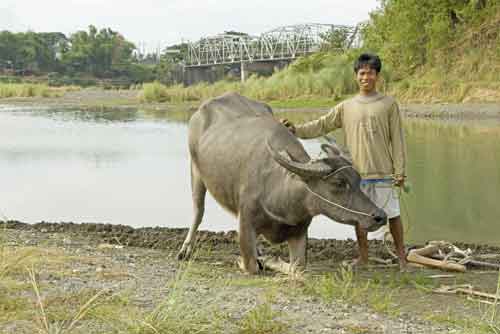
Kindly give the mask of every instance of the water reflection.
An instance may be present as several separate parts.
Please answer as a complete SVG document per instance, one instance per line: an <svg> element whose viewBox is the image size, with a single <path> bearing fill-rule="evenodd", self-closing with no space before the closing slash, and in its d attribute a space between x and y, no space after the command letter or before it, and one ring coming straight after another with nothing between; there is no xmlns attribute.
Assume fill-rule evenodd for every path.
<svg viewBox="0 0 500 334"><path fill-rule="evenodd" d="M436 239L463 240L478 242L500 243L500 225L498 221L500 210L498 203L500 184L500 140L500 126L492 122L486 123L477 123L422 121L415 120L407 123L408 143L408 152L412 162L409 167L409 175L414 181L414 191L407 197L408 211L414 222L411 232L413 239L425 240L432 236Z"/></svg>
<svg viewBox="0 0 500 334"><path fill-rule="evenodd" d="M37 108L14 108L0 106L0 182L2 189L0 196L0 209L10 218L33 222L42 220L83 222L88 221L106 222L136 226L189 227L192 215L189 180L189 158L187 152L186 123L194 111L188 107L169 110L146 110L106 108L90 111ZM475 242L499 243L500 225L497 221L500 214L500 207L496 204L500 186L500 126L494 122L452 122L407 120L406 127L410 163L408 173L413 185L412 193L403 197L411 239L418 241L433 239L461 240ZM235 220L224 211L209 197L203 229L224 230L237 228ZM354 238L352 228L334 223L325 218L317 218L312 226L311 234L316 237ZM319 117L319 113L305 112L301 113L279 113L277 118L287 118L297 123ZM304 141L305 148L315 157L319 154L318 141ZM342 131L337 131L334 136L342 143Z"/></svg>

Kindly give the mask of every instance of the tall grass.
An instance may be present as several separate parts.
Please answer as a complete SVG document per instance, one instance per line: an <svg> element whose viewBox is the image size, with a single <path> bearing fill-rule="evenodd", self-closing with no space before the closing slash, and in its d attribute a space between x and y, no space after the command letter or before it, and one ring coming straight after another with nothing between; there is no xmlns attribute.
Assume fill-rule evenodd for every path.
<svg viewBox="0 0 500 334"><path fill-rule="evenodd" d="M344 95L353 93L357 90L352 67L352 57L348 55L321 54L323 57L304 58L284 70L276 72L270 77L264 77L252 76L244 83L232 81L220 81L212 84L202 83L187 87L180 86L166 86L156 83L145 84L140 97L144 102L175 102L198 101L217 96L229 91L234 91L249 97L266 101L287 100L301 98L311 98L326 97L334 99Z"/></svg>
<svg viewBox="0 0 500 334"><path fill-rule="evenodd" d="M60 88L50 87L44 84L17 83L0 83L0 98L21 97L57 97L62 96L64 92L69 91L76 90L79 88L68 86L70 87L62 87Z"/></svg>

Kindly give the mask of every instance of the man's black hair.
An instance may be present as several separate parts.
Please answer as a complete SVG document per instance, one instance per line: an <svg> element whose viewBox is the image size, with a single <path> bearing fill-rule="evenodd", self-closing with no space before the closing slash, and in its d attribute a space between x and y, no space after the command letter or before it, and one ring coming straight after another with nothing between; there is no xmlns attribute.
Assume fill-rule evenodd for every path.
<svg viewBox="0 0 500 334"><path fill-rule="evenodd" d="M368 53L362 53L355 62L354 65L354 70L356 74L361 68L367 66L372 69L374 69L379 74L382 66L380 58L377 55Z"/></svg>

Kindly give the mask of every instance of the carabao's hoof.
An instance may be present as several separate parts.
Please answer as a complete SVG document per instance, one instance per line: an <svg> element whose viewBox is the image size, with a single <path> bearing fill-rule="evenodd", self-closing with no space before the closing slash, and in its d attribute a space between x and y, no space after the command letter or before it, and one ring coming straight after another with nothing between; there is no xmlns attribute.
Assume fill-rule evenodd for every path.
<svg viewBox="0 0 500 334"><path fill-rule="evenodd" d="M256 275L259 274L260 270L260 265L258 261L255 261L252 265L252 262L248 263L251 265L245 265L245 263L241 256L237 261L238 266L244 273L252 275Z"/></svg>

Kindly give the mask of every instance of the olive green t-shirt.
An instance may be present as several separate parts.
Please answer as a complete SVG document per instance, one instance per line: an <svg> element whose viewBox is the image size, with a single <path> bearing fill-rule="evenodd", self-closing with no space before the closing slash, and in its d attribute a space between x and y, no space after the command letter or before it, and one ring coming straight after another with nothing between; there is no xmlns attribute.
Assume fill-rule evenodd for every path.
<svg viewBox="0 0 500 334"><path fill-rule="evenodd" d="M406 154L405 141L402 124L402 117L398 106L394 98L378 93L368 96L358 95L337 105L327 114L318 119L296 127L296 133L297 137L305 139L318 137L338 128L344 128L345 142L352 156L354 166L364 179L385 178L394 175L405 175L406 161Z"/></svg>

